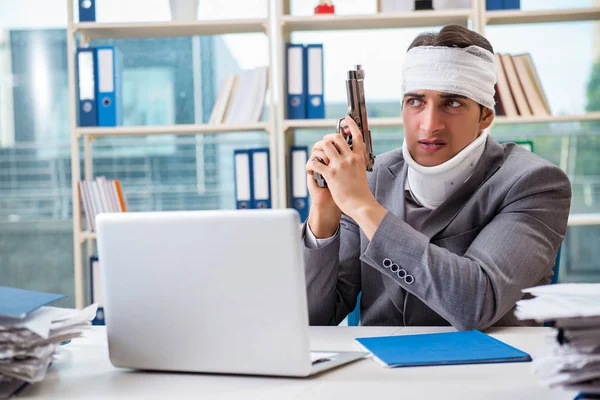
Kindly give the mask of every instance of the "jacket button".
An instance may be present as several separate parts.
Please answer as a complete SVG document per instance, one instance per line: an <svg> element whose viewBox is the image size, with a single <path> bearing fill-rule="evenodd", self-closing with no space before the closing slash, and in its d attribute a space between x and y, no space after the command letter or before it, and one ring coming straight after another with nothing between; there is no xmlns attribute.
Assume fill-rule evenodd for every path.
<svg viewBox="0 0 600 400"><path fill-rule="evenodd" d="M400 279L404 279L407 275L407 273L405 269L399 269L397 272L397 274Z"/></svg>
<svg viewBox="0 0 600 400"><path fill-rule="evenodd" d="M414 282L414 277L411 275L406 275L404 279L406 284L410 285L411 284Z"/></svg>
<svg viewBox="0 0 600 400"><path fill-rule="evenodd" d="M386 257L383 261L383 266L386 268L390 268L393 263L391 259L387 258Z"/></svg>

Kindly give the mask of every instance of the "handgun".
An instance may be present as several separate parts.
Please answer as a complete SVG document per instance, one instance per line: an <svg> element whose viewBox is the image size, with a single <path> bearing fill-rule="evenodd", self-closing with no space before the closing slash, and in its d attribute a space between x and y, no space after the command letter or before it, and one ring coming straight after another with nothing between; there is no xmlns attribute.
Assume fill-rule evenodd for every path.
<svg viewBox="0 0 600 400"><path fill-rule="evenodd" d="M365 73L361 65L356 65L356 68L348 71L346 82L346 89L348 106L347 115L353 119L362 133L366 149L367 163L366 170L370 172L373 168L375 157L372 146L371 132L368 127L367 112L364 93L364 81ZM336 131L344 135L347 142L352 149L352 134L344 134L344 129L347 125L344 117L337 120ZM320 173L313 171L313 176L319 187L327 187L327 183ZM320 163L324 161L319 159Z"/></svg>

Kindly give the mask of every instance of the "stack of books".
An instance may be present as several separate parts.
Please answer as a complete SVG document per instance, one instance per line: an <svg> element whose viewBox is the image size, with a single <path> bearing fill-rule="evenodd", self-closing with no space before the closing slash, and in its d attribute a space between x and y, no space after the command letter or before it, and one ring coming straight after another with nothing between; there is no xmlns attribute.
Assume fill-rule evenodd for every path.
<svg viewBox="0 0 600 400"><path fill-rule="evenodd" d="M51 362L60 345L82 335L84 329L90 326L96 312L96 306L92 305L82 310L60 308L45 306L66 296L62 295L0 286L0 398L8 398L27 384L42 381Z"/></svg>
<svg viewBox="0 0 600 400"><path fill-rule="evenodd" d="M209 124L244 124L255 123L261 121L264 109L265 99L268 86L268 67L264 66L242 71L239 75L229 75L221 83L220 88L209 119Z"/></svg>
<svg viewBox="0 0 600 400"><path fill-rule="evenodd" d="M496 115L512 117L521 116L547 116L551 115L550 107L542 86L531 56L529 53L514 55L497 53L495 56L497 76L496 93Z"/></svg>
<svg viewBox="0 0 600 400"><path fill-rule="evenodd" d="M85 214L88 229L95 233L95 219L98 214L105 212L124 212L127 210L125 198L119 180L109 180L102 176L88 182L87 180L79 182L79 189L82 206Z"/></svg>
<svg viewBox="0 0 600 400"><path fill-rule="evenodd" d="M535 287L523 291L536 297L517 302L516 316L523 320L535 320L549 324L557 328L548 338L543 351L535 357L533 362L534 372L541 377L541 383L550 387L562 387L569 390L576 390L586 394L600 394L600 284L555 284Z"/></svg>

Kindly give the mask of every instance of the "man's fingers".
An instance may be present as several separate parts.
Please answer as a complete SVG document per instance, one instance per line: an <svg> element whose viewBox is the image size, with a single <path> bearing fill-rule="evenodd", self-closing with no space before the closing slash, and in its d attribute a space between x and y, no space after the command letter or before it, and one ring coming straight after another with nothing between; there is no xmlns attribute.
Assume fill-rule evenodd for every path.
<svg viewBox="0 0 600 400"><path fill-rule="evenodd" d="M328 165L333 161L338 159L341 157L338 148L331 142L327 141L323 141L322 146L322 150L327 158L329 159Z"/></svg>
<svg viewBox="0 0 600 400"><path fill-rule="evenodd" d="M352 149L354 153L358 154L362 154L365 150L365 146L363 140L363 136L361 131L355 122L350 116L345 116L345 120L352 135Z"/></svg>
<svg viewBox="0 0 600 400"><path fill-rule="evenodd" d="M324 136L323 140L320 142L328 142L333 143L335 147L338 151L338 153L343 155L348 153L351 151L347 143L344 135L337 133L329 134Z"/></svg>
<svg viewBox="0 0 600 400"><path fill-rule="evenodd" d="M306 171L308 175L312 175L314 173L312 172L317 172L321 174L322 176L325 172L326 174L327 167L326 165L322 163L315 157L310 159L309 160L306 167Z"/></svg>
<svg viewBox="0 0 600 400"><path fill-rule="evenodd" d="M318 149L313 151L309 159L309 164L312 159L318 159L322 160L325 165L328 165L330 162L329 158L327 156L324 151Z"/></svg>

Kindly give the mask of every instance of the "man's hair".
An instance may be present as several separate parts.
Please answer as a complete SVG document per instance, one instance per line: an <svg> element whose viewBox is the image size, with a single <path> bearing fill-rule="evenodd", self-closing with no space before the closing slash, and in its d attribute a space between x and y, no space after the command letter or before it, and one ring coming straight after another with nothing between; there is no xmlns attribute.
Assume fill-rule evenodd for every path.
<svg viewBox="0 0 600 400"><path fill-rule="evenodd" d="M494 53L493 47L487 39L481 35L461 25L445 25L438 33L430 32L422 33L415 38L409 47L408 51L414 47L427 46L438 46L464 48L474 45L481 47L493 53Z"/></svg>
<svg viewBox="0 0 600 400"><path fill-rule="evenodd" d="M493 48L489 41L483 36L461 25L451 24L443 27L438 33L432 32L427 32L419 34L410 45L407 51L415 47L426 46L438 46L464 48L474 45L485 49L489 51L493 54L494 52ZM483 115L483 110L484 106L480 104L480 119Z"/></svg>

